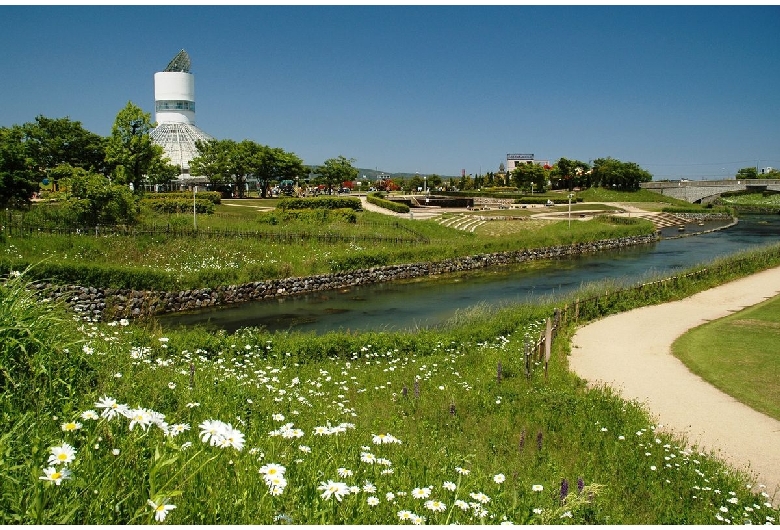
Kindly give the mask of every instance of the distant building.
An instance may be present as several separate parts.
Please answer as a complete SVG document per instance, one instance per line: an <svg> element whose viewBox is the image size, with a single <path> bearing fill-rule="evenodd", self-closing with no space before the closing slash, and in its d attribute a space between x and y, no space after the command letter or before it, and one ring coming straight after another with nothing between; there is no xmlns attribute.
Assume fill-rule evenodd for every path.
<svg viewBox="0 0 780 530"><path fill-rule="evenodd" d="M181 50L168 65L165 70L154 74L155 108L155 119L157 126L150 134L152 141L163 148L165 156L169 158L172 164L179 167L181 174L178 180L180 185L204 183L208 180L204 177L190 177L190 161L199 154L195 144L197 140L209 141L214 138L195 126L195 101L194 76L190 71L190 58L185 50Z"/></svg>
<svg viewBox="0 0 780 530"><path fill-rule="evenodd" d="M507 154L506 163L506 171L511 172L515 168L521 165L528 164L534 164L552 167L548 160L537 160L534 158L534 154Z"/></svg>

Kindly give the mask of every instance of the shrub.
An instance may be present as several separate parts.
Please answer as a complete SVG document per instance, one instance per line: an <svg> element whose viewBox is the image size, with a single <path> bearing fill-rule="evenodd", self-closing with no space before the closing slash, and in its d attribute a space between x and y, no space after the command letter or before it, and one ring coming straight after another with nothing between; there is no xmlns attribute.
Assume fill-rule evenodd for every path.
<svg viewBox="0 0 780 530"><path fill-rule="evenodd" d="M191 205L192 197L192 193L184 192L173 192L171 193L151 193L144 196L144 200L158 200L181 199L188 199ZM221 204L221 194L218 192L196 192L196 200L205 200L217 205Z"/></svg>
<svg viewBox="0 0 780 530"><path fill-rule="evenodd" d="M367 201L375 205L383 208L388 209L397 213L407 213L410 211L410 207L405 204L391 201L384 199L378 194L369 194L367 197Z"/></svg>
<svg viewBox="0 0 780 530"><path fill-rule="evenodd" d="M141 201L142 205L158 213L163 213L167 214L192 212L193 208L193 201L190 199L155 198L151 199L146 198ZM212 201L204 199L195 199L194 204L196 212L202 214L212 214L215 210L215 206Z"/></svg>
<svg viewBox="0 0 780 530"><path fill-rule="evenodd" d="M360 199L353 197L318 197L314 198L287 198L281 199L277 205L277 209L284 211L289 210L322 209L331 210L347 208L356 211L362 210Z"/></svg>

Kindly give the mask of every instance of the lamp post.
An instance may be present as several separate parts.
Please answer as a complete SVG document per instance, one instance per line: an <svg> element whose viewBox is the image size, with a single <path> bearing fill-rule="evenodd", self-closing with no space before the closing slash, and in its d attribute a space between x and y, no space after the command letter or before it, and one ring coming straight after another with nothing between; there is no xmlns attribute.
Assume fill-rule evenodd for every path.
<svg viewBox="0 0 780 530"><path fill-rule="evenodd" d="M568 195L568 227L570 231L571 225L571 202L573 195L574 194L570 193Z"/></svg>
<svg viewBox="0 0 780 530"><path fill-rule="evenodd" d="M195 231L197 229L196 210L196 198L197 186L193 186L193 223Z"/></svg>

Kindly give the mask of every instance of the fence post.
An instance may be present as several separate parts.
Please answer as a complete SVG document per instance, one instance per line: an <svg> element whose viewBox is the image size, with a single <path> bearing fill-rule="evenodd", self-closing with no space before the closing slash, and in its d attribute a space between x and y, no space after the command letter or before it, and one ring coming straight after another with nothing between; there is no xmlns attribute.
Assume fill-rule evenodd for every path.
<svg viewBox="0 0 780 530"><path fill-rule="evenodd" d="M549 361L551 354L552 332L552 321L548 316L546 325L545 342L545 380L547 380L548 367ZM556 319L557 317L557 308L556 310Z"/></svg>
<svg viewBox="0 0 780 530"><path fill-rule="evenodd" d="M579 309L580 301L578 297L575 302L575 310L574 319L576 323L579 319Z"/></svg>

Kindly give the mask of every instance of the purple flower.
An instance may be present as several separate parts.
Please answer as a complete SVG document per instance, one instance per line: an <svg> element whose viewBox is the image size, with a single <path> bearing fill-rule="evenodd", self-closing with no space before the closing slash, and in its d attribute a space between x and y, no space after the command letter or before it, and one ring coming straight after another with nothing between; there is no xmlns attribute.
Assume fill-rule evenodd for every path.
<svg viewBox="0 0 780 530"><path fill-rule="evenodd" d="M561 502L563 502L568 494L569 489L569 485L568 481L564 478L561 483L560 490L560 496Z"/></svg>

